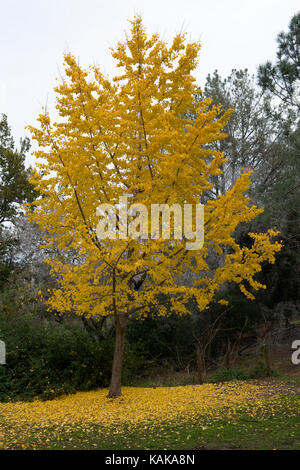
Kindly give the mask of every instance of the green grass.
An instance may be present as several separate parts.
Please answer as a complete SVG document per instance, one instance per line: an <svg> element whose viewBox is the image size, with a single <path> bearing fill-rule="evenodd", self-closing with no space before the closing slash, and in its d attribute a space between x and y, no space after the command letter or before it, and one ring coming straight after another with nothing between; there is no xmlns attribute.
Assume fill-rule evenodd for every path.
<svg viewBox="0 0 300 470"><path fill-rule="evenodd" d="M281 374L283 375L279 374L275 377L282 382L293 383L300 384L300 377L293 376L293 377L287 375Z"/></svg>
<svg viewBox="0 0 300 470"><path fill-rule="evenodd" d="M253 404L241 405L234 410L230 421L222 420L216 421L206 416L199 416L195 421L184 421L158 425L138 426L133 430L120 426L108 429L100 426L87 424L60 429L59 435L54 427L41 430L38 434L30 434L27 429L25 438L21 428L17 433L14 428L14 440L9 442L10 430L1 428L1 417L0 421L0 431L6 435L6 445L2 448L17 449L101 449L105 450L138 449L180 450L207 449L300 449L300 433L299 396L291 396L269 401L268 407L261 407Z"/></svg>

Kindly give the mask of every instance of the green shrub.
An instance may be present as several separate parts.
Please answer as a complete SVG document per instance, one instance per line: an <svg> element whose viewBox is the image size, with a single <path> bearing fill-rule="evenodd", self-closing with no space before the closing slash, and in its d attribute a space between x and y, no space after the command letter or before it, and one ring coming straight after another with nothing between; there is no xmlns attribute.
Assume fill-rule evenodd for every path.
<svg viewBox="0 0 300 470"><path fill-rule="evenodd" d="M233 369L223 369L218 371L214 373L211 377L212 382L222 382L234 380L244 380L260 378L264 378L268 376L267 368L263 360L259 360L256 365L252 368L246 370L238 369L239 368ZM277 375L276 371L272 370L272 377Z"/></svg>
<svg viewBox="0 0 300 470"><path fill-rule="evenodd" d="M268 376L268 371L265 363L263 360L259 360L255 366L251 369L249 370L248 374L248 378L251 379L259 378L263 378ZM277 374L278 373L274 370L271 370L271 374L272 376L276 376Z"/></svg>
<svg viewBox="0 0 300 470"><path fill-rule="evenodd" d="M23 315L19 314L6 315L2 313L0 317L0 338L6 342L6 365L0 365L0 401L21 400L32 400L38 397L42 399L50 399L62 394L94 389L98 387L105 387L109 385L114 345L114 339L109 333L100 341L93 339L83 327L79 319L57 322L53 320L38 320L34 314ZM127 343L125 348L124 369L124 383L131 381L135 375L145 368L145 360L142 354L142 343L131 344Z"/></svg>
<svg viewBox="0 0 300 470"><path fill-rule="evenodd" d="M248 378L246 372L240 369L223 369L221 370L216 372L212 375L211 380L214 382L222 382L234 380L244 380Z"/></svg>

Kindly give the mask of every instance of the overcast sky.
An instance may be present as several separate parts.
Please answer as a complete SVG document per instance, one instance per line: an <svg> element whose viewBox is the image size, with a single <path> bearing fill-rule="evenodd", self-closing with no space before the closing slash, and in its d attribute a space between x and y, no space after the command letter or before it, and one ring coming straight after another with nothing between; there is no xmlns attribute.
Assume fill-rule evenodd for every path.
<svg viewBox="0 0 300 470"><path fill-rule="evenodd" d="M204 83L205 77L217 69L222 76L229 74L232 68L247 68L254 74L258 65L268 60L274 60L276 55L276 37L281 30L287 31L289 22L292 16L299 11L299 0L121 0L0 0L0 113L6 113L16 139L29 134L23 127L36 124L36 118L47 101L50 112L53 107L54 97L53 88L62 66L63 53L68 50L75 54L83 65L96 64L100 65L105 73L110 74L113 70L113 61L108 48L124 38L124 31L129 29L128 19L132 19L135 13L140 13L149 34L157 32L167 41L171 40L176 33L186 30L188 39L194 41L200 40L202 44L200 61L196 74L200 87Z"/></svg>

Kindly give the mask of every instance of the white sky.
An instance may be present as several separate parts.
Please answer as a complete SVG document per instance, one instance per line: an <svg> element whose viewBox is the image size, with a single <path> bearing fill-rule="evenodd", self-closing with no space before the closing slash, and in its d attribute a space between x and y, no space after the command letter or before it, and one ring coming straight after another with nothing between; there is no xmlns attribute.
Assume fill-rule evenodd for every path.
<svg viewBox="0 0 300 470"><path fill-rule="evenodd" d="M281 30L287 31L289 22L292 16L299 11L299 0L121 0L0 0L0 113L6 113L16 141L22 136L29 135L25 125L36 125L36 118L48 99L48 109L53 108L54 98L53 88L62 66L63 53L67 50L75 54L83 65L99 64L107 75L113 71L113 61L108 48L124 38L124 31L129 29L128 19L132 19L135 13L141 13L145 25L149 34L157 32L167 41L171 40L176 33L186 30L188 39L194 41L200 40L202 44L199 64L196 74L199 85L203 86L206 75L217 69L222 76L229 74L232 68L247 68L254 74L258 66L268 60L274 60L276 55L276 37Z"/></svg>

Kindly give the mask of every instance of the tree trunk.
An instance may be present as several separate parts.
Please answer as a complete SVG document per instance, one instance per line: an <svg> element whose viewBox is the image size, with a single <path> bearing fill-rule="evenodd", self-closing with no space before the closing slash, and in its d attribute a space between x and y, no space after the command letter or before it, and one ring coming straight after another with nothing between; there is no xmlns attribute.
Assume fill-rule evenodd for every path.
<svg viewBox="0 0 300 470"><path fill-rule="evenodd" d="M264 352L265 360L267 371L267 375L270 377L272 374L271 358L270 355L270 348L268 343L265 343L264 346Z"/></svg>
<svg viewBox="0 0 300 470"><path fill-rule="evenodd" d="M232 366L231 361L231 345L229 340L227 340L227 345L225 355L225 368L228 370L230 370Z"/></svg>
<svg viewBox="0 0 300 470"><path fill-rule="evenodd" d="M201 347L198 344L197 349L197 368L198 382L199 384L203 384L204 382L204 378L206 374L205 366L204 355Z"/></svg>
<svg viewBox="0 0 300 470"><path fill-rule="evenodd" d="M122 368L124 352L125 340L126 333L127 317L119 315L115 327L115 333L116 331L115 340L115 345L113 362L110 387L108 395L108 398L115 398L121 396L121 388Z"/></svg>

